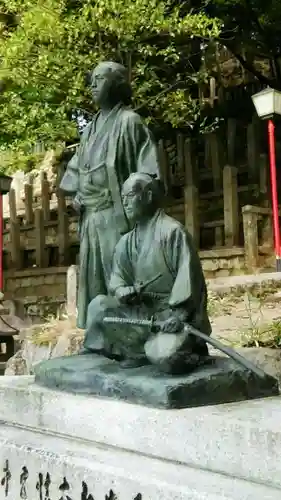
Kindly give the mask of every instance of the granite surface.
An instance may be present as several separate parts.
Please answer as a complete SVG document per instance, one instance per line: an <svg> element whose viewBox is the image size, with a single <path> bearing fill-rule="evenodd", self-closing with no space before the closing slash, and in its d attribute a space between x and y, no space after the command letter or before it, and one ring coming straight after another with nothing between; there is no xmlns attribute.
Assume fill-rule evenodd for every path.
<svg viewBox="0 0 281 500"><path fill-rule="evenodd" d="M87 354L56 358L43 362L35 366L35 382L46 387L74 393L86 394L126 401L156 408L185 408L234 402L278 395L278 383L274 378L266 374L262 378L243 368L227 358L221 357L212 357L208 364L185 376L168 376L160 374L153 366L147 366L131 369L122 369L117 362L97 355Z"/></svg>

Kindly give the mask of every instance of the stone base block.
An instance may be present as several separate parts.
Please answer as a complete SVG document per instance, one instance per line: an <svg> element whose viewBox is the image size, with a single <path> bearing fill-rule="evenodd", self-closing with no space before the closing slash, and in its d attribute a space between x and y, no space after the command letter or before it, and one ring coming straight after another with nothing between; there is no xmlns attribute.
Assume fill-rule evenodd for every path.
<svg viewBox="0 0 281 500"><path fill-rule="evenodd" d="M186 376L167 376L159 374L152 365L131 369L121 369L119 363L100 356L90 355L78 355L61 358L55 358L38 364L35 368L35 378L36 382L47 387L75 393L91 394L123 400L158 408L184 408L232 402L271 396L278 394L278 382L272 377L265 374L263 378L258 376L226 358L220 357L213 357L210 363Z"/></svg>
<svg viewBox="0 0 281 500"><path fill-rule="evenodd" d="M67 439L49 432L41 433L21 428L0 425L0 460L2 484L0 488L0 500L153 500L265 500L280 500L280 491L272 487L250 483L237 479L201 470L197 470L183 465L132 453L109 447L101 447L88 442L83 442L71 438Z"/></svg>
<svg viewBox="0 0 281 500"><path fill-rule="evenodd" d="M43 388L34 384L33 377L0 377L0 500L212 500L280 500L281 482L281 401L279 397L239 403L180 410L160 410L91 396L68 394Z"/></svg>

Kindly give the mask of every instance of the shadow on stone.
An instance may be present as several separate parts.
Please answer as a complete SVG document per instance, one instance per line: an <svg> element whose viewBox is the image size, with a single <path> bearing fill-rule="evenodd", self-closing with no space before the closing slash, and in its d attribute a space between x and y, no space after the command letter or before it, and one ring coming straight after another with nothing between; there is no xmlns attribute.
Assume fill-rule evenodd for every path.
<svg viewBox="0 0 281 500"><path fill-rule="evenodd" d="M37 364L35 368L35 382L46 387L71 392L105 397L158 408L183 408L234 402L278 395L278 383L276 379L266 374L262 378L226 358L220 357L211 357L211 363L199 368L189 375L181 376L169 376L160 374L155 367L149 365L138 368L123 370L118 363L101 356L89 354L57 358Z"/></svg>

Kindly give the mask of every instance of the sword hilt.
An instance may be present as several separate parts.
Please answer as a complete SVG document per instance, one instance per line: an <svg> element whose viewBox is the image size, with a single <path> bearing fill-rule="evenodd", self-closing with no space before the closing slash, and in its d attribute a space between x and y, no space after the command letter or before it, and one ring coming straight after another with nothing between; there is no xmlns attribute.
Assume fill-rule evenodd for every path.
<svg viewBox="0 0 281 500"><path fill-rule="evenodd" d="M150 329L152 332L155 325L155 317L156 316L152 315L150 321Z"/></svg>

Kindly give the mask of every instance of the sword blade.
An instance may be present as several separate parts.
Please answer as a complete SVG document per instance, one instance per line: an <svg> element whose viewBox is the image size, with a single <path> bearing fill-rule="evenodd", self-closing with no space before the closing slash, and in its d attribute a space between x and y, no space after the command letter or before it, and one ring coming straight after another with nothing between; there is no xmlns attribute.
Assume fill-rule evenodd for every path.
<svg viewBox="0 0 281 500"><path fill-rule="evenodd" d="M203 340L211 345L216 349L222 352L228 356L242 366L250 371L251 371L261 378L265 378L267 376L265 372L251 362L239 353L230 347L223 344L217 339L213 337L209 337L209 336L201 332L190 325L186 325L187 332Z"/></svg>

